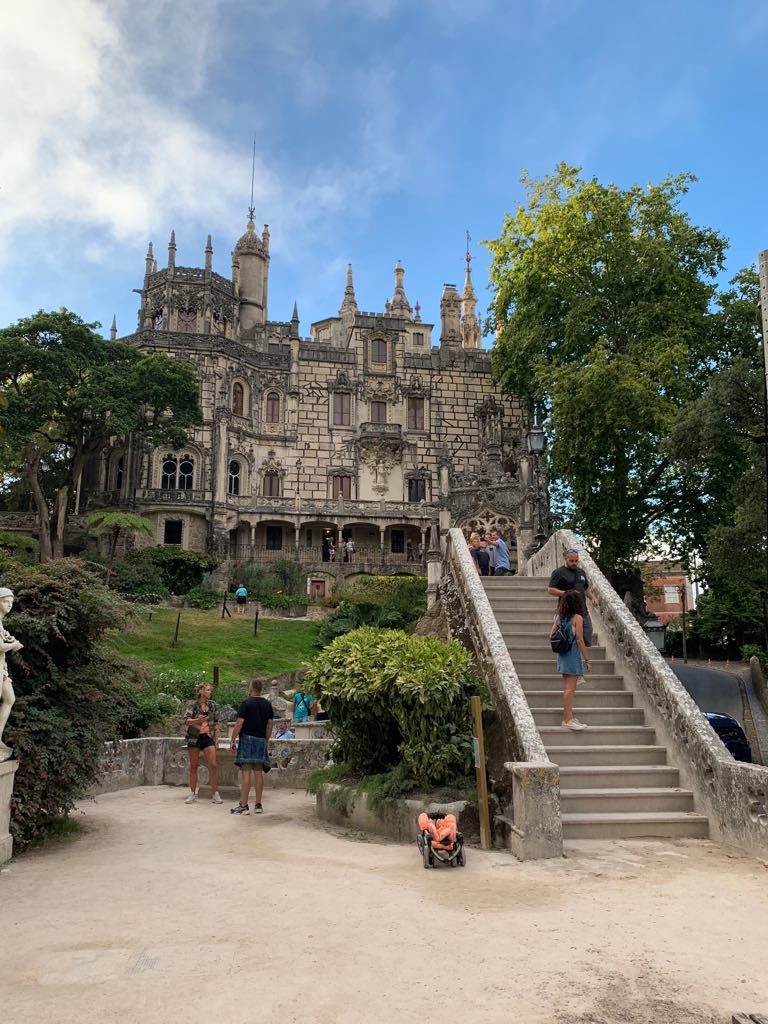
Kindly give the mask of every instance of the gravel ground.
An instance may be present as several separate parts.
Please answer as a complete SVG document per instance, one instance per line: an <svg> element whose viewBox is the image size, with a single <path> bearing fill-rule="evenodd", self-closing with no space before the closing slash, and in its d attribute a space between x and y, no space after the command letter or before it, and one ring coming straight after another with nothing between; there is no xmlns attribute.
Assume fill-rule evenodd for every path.
<svg viewBox="0 0 768 1024"><path fill-rule="evenodd" d="M522 864L502 852L469 849L467 868L424 871L416 847L391 844L316 823L312 801L301 793L267 791L265 815L236 818L206 801L186 807L183 790L159 787L107 794L80 807L81 836L14 860L0 872L0 1019L6 1024L47 1021L57 1024L150 1024L225 1020L227 1024L467 1021L479 1024L651 1024L730 1024L731 1011L768 1012L767 863L702 842L599 842L572 844L562 860Z"/></svg>

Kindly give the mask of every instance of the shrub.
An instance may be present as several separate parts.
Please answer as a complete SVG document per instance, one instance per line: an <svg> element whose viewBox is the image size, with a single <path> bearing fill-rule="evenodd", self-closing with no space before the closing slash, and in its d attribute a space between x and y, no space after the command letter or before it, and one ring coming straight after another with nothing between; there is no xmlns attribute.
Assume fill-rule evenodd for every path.
<svg viewBox="0 0 768 1024"><path fill-rule="evenodd" d="M116 565L113 580L115 588L126 594L137 595L140 591L158 593L164 589L172 594L184 595L190 590L201 585L205 575L215 569L217 562L212 556L171 546L135 549Z"/></svg>
<svg viewBox="0 0 768 1024"><path fill-rule="evenodd" d="M249 598L260 602L269 607L273 607L266 603L270 596L276 594L304 596L305 586L305 574L300 564L290 559L279 559L267 565L252 563L236 564L231 573L228 588L233 591L242 583L249 592Z"/></svg>
<svg viewBox="0 0 768 1024"><path fill-rule="evenodd" d="M186 595L186 602L189 607L203 609L210 609L216 607L223 599L222 594L214 590L199 586L201 587L195 587L188 591Z"/></svg>
<svg viewBox="0 0 768 1024"><path fill-rule="evenodd" d="M345 761L351 771L366 774L382 773L401 763L403 774L428 787L444 784L468 773L472 764L471 718L468 698L479 688L470 671L470 655L459 643L364 627L337 638L321 653L306 675L304 690L318 694L334 725L337 740L333 759Z"/></svg>
<svg viewBox="0 0 768 1024"><path fill-rule="evenodd" d="M748 663L753 656L757 658L763 670L764 674L768 674L768 655L759 645L753 644L746 644L741 647L740 655L742 661Z"/></svg>
<svg viewBox="0 0 768 1024"><path fill-rule="evenodd" d="M285 610L300 607L306 607L310 604L309 599L304 596L278 592L268 594L261 598L260 602L265 608L277 610Z"/></svg>
<svg viewBox="0 0 768 1024"><path fill-rule="evenodd" d="M37 561L39 546L38 541L33 537L11 531L0 530L0 550L9 557L18 561L31 563Z"/></svg>
<svg viewBox="0 0 768 1024"><path fill-rule="evenodd" d="M14 590L16 602L6 626L25 646L7 659L17 697L4 737L19 759L11 810L11 831L19 848L45 836L54 823L67 813L98 776L105 740L117 739L135 729L140 714L135 691L141 672L120 658L105 656L99 645L104 632L124 625L125 605L76 559L65 559L37 567L1 559L2 583Z"/></svg>
<svg viewBox="0 0 768 1024"><path fill-rule="evenodd" d="M426 594L427 580L421 577L399 576L362 576L335 590L334 596L339 602L337 609L323 621L320 627L316 644L322 648L338 636L365 625L389 629L408 629L426 612Z"/></svg>

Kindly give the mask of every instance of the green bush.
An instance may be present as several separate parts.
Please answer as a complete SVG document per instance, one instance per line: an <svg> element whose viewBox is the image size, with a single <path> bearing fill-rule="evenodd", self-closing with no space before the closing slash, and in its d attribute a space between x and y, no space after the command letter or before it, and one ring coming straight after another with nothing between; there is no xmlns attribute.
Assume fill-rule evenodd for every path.
<svg viewBox="0 0 768 1024"><path fill-rule="evenodd" d="M39 543L34 537L9 531L0 530L0 552L11 558L21 562L37 562Z"/></svg>
<svg viewBox="0 0 768 1024"><path fill-rule="evenodd" d="M201 586L190 589L186 595L186 602L189 607L204 609L212 609L222 602L223 598L222 594L216 591Z"/></svg>
<svg viewBox="0 0 768 1024"><path fill-rule="evenodd" d="M248 591L250 600L258 601L265 604L270 597L276 594L304 596L306 576L300 564L290 559L279 559L266 565L254 563L238 563L233 567L229 582L229 589L234 592L242 583Z"/></svg>
<svg viewBox="0 0 768 1024"><path fill-rule="evenodd" d="M17 698L4 737L19 759L11 810L11 830L19 849L40 838L81 798L98 776L104 742L132 733L141 715L135 696L142 677L139 668L103 651L100 642L105 632L125 625L125 605L76 559L65 559L37 567L0 558L0 573L4 584L15 592L15 604L5 626L25 647L7 658Z"/></svg>
<svg viewBox="0 0 768 1024"><path fill-rule="evenodd" d="M440 786L469 773L472 763L470 696L478 690L478 682L470 673L470 654L457 642L410 636L402 631L362 627L336 639L318 656L304 679L304 690L318 694L333 723L337 739L333 759L345 761L351 771L367 775L386 772L399 763L405 776L426 787Z"/></svg>
<svg viewBox="0 0 768 1024"><path fill-rule="evenodd" d="M184 595L190 590L201 585L205 576L217 566L216 560L208 555L171 546L134 549L115 565L113 581L114 588L127 595L137 596L141 593L159 593L164 590L171 594Z"/></svg>
<svg viewBox="0 0 768 1024"><path fill-rule="evenodd" d="M334 595L339 601L337 609L321 623L316 644L322 648L336 638L362 626L371 626L388 629L408 629L426 612L426 579L421 577L399 576L361 576L336 590Z"/></svg>
<svg viewBox="0 0 768 1024"><path fill-rule="evenodd" d="M260 603L266 608L276 610L284 610L301 607L306 607L310 604L309 599L304 596L285 593L275 592L264 596L260 599Z"/></svg>
<svg viewBox="0 0 768 1024"><path fill-rule="evenodd" d="M752 657L756 657L759 661L764 674L768 674L768 655L759 645L753 644L746 644L741 647L740 655L743 662L748 663Z"/></svg>

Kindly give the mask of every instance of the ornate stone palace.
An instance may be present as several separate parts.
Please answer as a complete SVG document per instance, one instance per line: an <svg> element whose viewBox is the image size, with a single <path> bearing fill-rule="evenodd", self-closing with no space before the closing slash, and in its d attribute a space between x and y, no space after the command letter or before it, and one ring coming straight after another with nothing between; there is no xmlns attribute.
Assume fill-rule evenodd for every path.
<svg viewBox="0 0 768 1024"><path fill-rule="evenodd" d="M433 523L443 537L449 526L480 527L496 524L519 550L531 549L541 528L541 496L526 445L527 417L519 402L501 395L491 382L489 353L483 351L469 256L462 295L452 283L443 286L439 338L405 295L403 265L395 264L393 293L381 313L359 310L350 265L338 315L312 323L309 338L301 336L297 308L289 322L268 319L269 231L257 232L251 217L232 254L231 280L213 272L210 235L202 268L177 267L175 234L171 235L166 268L158 269L151 242L147 253L137 332L123 339L147 352L161 352L193 362L199 371L203 420L181 450L138 451L129 438L117 439L84 483L88 505L136 509L156 523L156 537L135 542L179 545L238 560L299 559L306 568L312 592L320 595L339 576L360 572L422 572ZM332 536L338 553L332 564L323 541ZM352 538L356 551L344 562L342 544Z"/></svg>

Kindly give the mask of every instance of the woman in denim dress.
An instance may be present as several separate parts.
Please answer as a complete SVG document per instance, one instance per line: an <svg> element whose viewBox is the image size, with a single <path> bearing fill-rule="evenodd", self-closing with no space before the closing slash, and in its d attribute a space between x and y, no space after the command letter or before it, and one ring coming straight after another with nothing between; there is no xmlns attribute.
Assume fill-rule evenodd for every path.
<svg viewBox="0 0 768 1024"><path fill-rule="evenodd" d="M586 729L586 725L573 717L573 705L576 686L580 676L592 670L588 649L585 644L583 630L583 619L579 597L576 591L571 590L564 593L559 599L555 619L555 624L562 626L564 632L571 641L571 648L565 653L557 653L557 671L562 674L564 686L563 703L564 708L562 726L575 731Z"/></svg>

